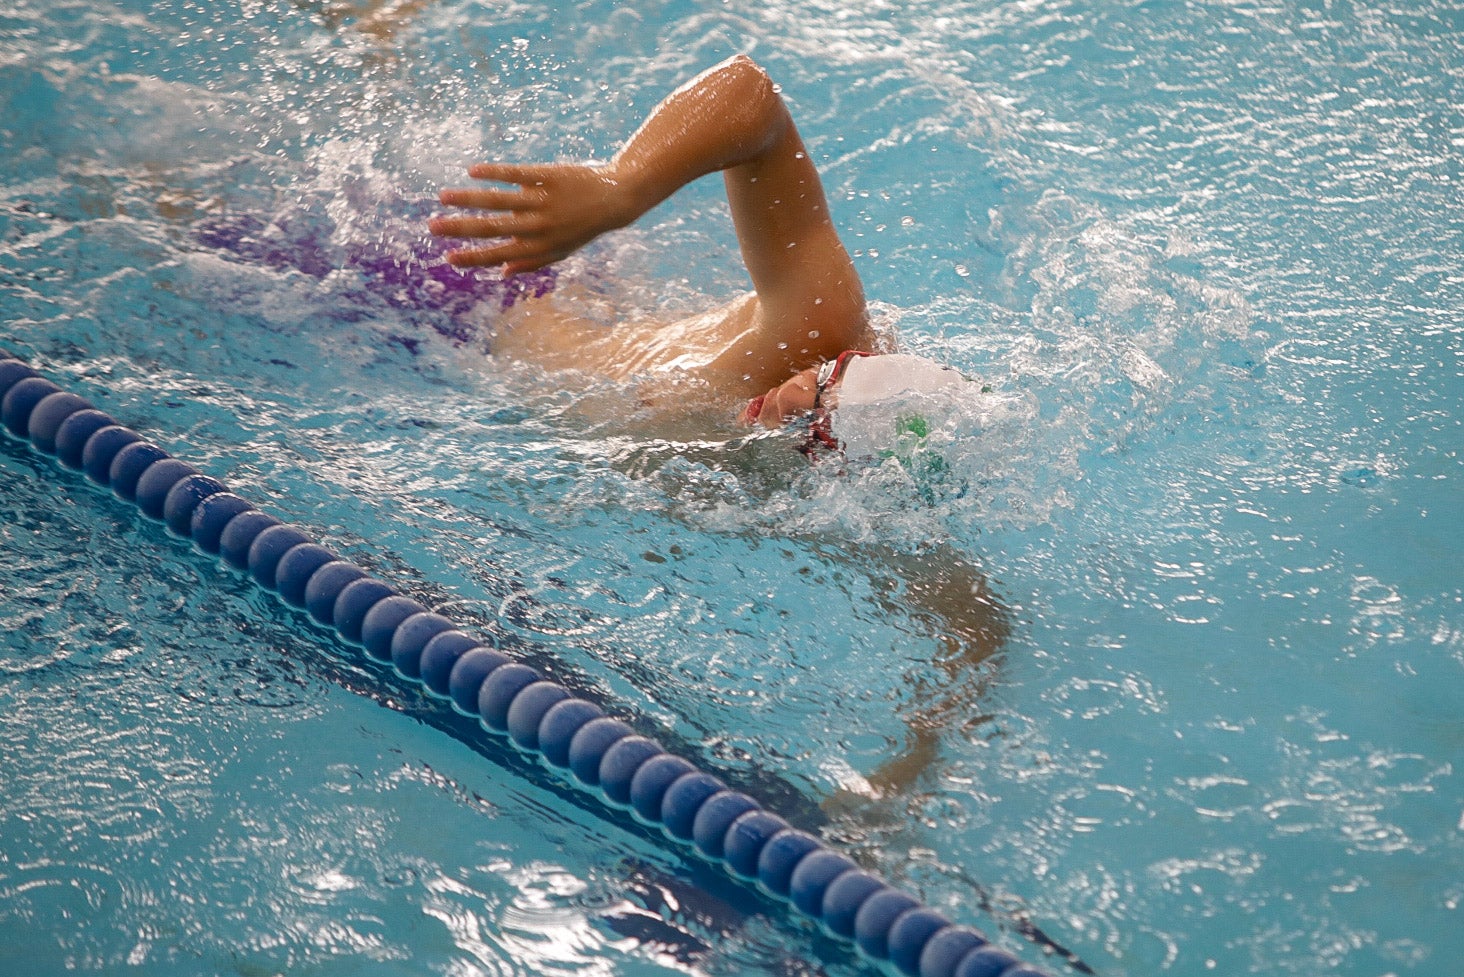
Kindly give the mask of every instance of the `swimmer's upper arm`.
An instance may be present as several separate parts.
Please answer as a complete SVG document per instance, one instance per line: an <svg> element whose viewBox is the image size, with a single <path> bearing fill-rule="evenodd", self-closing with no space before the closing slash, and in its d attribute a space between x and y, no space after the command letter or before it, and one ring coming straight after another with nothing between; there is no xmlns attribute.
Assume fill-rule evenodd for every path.
<svg viewBox="0 0 1464 977"><path fill-rule="evenodd" d="M867 341L867 325L862 285L833 225L819 176L784 102L766 72L746 56L737 56L703 73L664 100L610 163L607 174L634 202L627 210L642 214L691 180L713 171L722 170L742 254L758 298L750 323L756 349L729 351L726 367L744 372L744 353L754 353L759 379L774 378L778 383L793 373Z"/></svg>
<svg viewBox="0 0 1464 977"><path fill-rule="evenodd" d="M728 63L728 69L742 73L743 96L756 101L753 116L764 129L765 145L750 158L724 170L724 178L743 258L759 298L761 326L788 344L789 372L832 357L846 349L867 342L867 322L862 283L834 226L820 178L784 102L764 71L747 58L740 58Z"/></svg>

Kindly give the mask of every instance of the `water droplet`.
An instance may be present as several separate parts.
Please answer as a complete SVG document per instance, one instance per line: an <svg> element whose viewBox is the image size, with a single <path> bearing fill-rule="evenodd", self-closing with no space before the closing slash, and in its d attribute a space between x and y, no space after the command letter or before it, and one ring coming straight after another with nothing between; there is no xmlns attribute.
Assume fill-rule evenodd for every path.
<svg viewBox="0 0 1464 977"><path fill-rule="evenodd" d="M907 215L901 218L901 222L902 226L909 227L913 226L915 222L912 216Z"/></svg>
<svg viewBox="0 0 1464 977"><path fill-rule="evenodd" d="M802 152L795 153L795 158L800 160L805 158L805 154Z"/></svg>
<svg viewBox="0 0 1464 977"><path fill-rule="evenodd" d="M967 266L961 263L956 263L954 270L957 275L964 278L969 277L970 272Z"/></svg>
<svg viewBox="0 0 1464 977"><path fill-rule="evenodd" d="M813 339L819 338L820 334L820 330L810 330L808 334L808 338Z"/></svg>
<svg viewBox="0 0 1464 977"><path fill-rule="evenodd" d="M788 348L788 344L785 342L779 342L776 347L780 350L785 350Z"/></svg>
<svg viewBox="0 0 1464 977"><path fill-rule="evenodd" d="M823 299L820 297L815 297L815 305L820 305L823 303Z"/></svg>

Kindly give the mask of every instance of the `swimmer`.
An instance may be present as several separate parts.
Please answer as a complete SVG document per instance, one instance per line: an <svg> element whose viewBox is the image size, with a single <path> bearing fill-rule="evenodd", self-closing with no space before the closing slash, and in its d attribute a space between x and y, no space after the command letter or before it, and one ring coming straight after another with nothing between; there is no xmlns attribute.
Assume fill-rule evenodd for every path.
<svg viewBox="0 0 1464 977"><path fill-rule="evenodd" d="M922 389L936 364L915 356L890 356L883 371L850 364L880 351L868 317L862 282L832 222L820 178L787 108L765 71L746 56L736 56L696 77L662 101L609 162L520 164L493 162L471 166L469 176L498 186L444 189L439 202L464 212L430 220L432 234L466 240L446 257L459 268L496 267L509 276L536 271L564 259L602 234L627 226L691 181L721 171L744 263L755 291L697 317L672 323L630 322L608 330L552 308L553 297L518 308L494 351L557 367L581 369L621 378L671 369L703 379L714 390L747 402L738 415L740 422L777 429L795 417L837 407L839 387L853 388L860 375L882 374L874 387L887 393Z"/></svg>
<svg viewBox="0 0 1464 977"><path fill-rule="evenodd" d="M837 410L872 407L906 392L927 393L967 382L959 373L930 360L881 348L868 317L862 282L832 222L820 178L782 98L765 72L749 58L739 55L703 73L663 100L611 160L600 163L480 163L468 175L491 185L443 190L439 201L458 212L430 220L432 234L462 241L447 256L457 268L496 268L509 277L549 268L607 232L626 227L694 179L722 172L743 260L755 291L680 322L626 321L609 328L562 305L563 287L505 307L494 353L625 380L667 370L697 378L739 405L741 423L774 429L811 414L811 433L826 446L841 444ZM901 794L934 762L941 733L977 711L983 662L1005 643L1008 613L973 565L949 546L934 542L913 555L876 544L841 544L839 560L852 554L875 575L873 603L886 614L915 618L937 639L939 651L908 678L916 704L906 719L909 735L900 753L834 795L831 804Z"/></svg>

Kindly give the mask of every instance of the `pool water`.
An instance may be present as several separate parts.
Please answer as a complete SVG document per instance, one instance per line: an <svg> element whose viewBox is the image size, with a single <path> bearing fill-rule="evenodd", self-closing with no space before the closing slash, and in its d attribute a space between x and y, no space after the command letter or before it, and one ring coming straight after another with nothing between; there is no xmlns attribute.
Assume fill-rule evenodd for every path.
<svg viewBox="0 0 1464 977"><path fill-rule="evenodd" d="M1464 15L1447 3L781 3L751 11L720 3L45 3L1 12L0 344L262 506L629 715L951 915L1029 960L1042 957L1012 921L1027 917L1102 974L1406 974L1447 972L1464 953L1462 464L1464 402ZM871 966L788 911L560 781L355 654L260 589L14 439L0 438L0 972L13 973L853 974ZM909 348L954 365L989 387L931 435L944 478L932 486L895 461L808 465L791 435L749 438L693 389L670 420L629 409L635 390L491 358L497 285L402 288L376 272L383 254L419 271L431 196L473 160L606 156L667 90L741 49L768 67L792 106L880 318ZM680 315L746 288L717 181L704 181L562 269L596 308ZM910 755L897 788L862 804L838 792Z"/></svg>

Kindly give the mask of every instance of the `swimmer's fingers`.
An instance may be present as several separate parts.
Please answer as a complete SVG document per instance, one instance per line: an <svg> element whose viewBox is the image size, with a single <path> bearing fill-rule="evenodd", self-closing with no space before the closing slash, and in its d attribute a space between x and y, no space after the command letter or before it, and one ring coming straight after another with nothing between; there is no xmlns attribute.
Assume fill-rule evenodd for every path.
<svg viewBox="0 0 1464 977"><path fill-rule="evenodd" d="M468 175L474 179L487 180L518 185L526 188L540 185L557 171L564 168L563 164L548 163L532 164L518 164L495 162L486 162L472 165L468 170Z"/></svg>
<svg viewBox="0 0 1464 977"><path fill-rule="evenodd" d="M572 253L594 236L590 234L568 232L539 213L500 213L489 216L457 216L432 218L428 223L430 232L441 237L471 239L494 238L505 239L489 245L455 249L447 254L449 262L460 267L504 266L509 274L535 269L562 259Z"/></svg>
<svg viewBox="0 0 1464 977"><path fill-rule="evenodd" d="M448 263L458 268L492 267L507 265L504 260L496 256L494 248L469 248L449 251L446 255Z"/></svg>
<svg viewBox="0 0 1464 977"><path fill-rule="evenodd" d="M531 233L542 228L543 221L512 214L502 214L493 216L477 217L460 216L438 217L430 219L427 226L432 234L445 237L477 238L508 237Z"/></svg>
<svg viewBox="0 0 1464 977"><path fill-rule="evenodd" d="M461 207L471 209L505 211L527 210L542 199L540 195L529 195L519 191L496 189L454 188L441 191L438 200L445 206Z"/></svg>
<svg viewBox="0 0 1464 977"><path fill-rule="evenodd" d="M588 238L566 238L558 236L531 235L511 237L501 242L481 247L458 248L446 254L448 262L457 267L488 267L501 266L505 274L514 274L537 269L562 260L575 252L587 242Z"/></svg>
<svg viewBox="0 0 1464 977"><path fill-rule="evenodd" d="M502 265L509 274L541 267L567 257L606 231L625 226L647 208L603 167L587 164L512 164L484 163L470 169L471 176L519 185L520 189L485 188L443 190L440 199L446 205L463 207L479 212L439 217L428 223L433 234L446 237L508 239L481 247L470 247L450 252L449 261L461 267Z"/></svg>
<svg viewBox="0 0 1464 977"><path fill-rule="evenodd" d="M515 239L486 247L457 249L450 252L446 256L449 263L457 267L501 267L505 274L510 275L538 269L567 257L572 250L547 248L528 241Z"/></svg>

